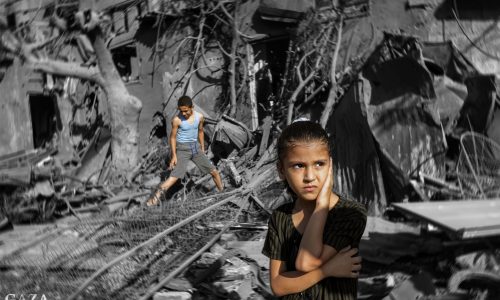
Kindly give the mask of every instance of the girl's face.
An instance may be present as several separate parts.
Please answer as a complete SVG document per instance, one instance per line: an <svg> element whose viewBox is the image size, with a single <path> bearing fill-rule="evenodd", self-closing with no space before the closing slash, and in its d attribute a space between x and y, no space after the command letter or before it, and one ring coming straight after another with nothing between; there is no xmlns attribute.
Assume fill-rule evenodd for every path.
<svg viewBox="0 0 500 300"><path fill-rule="evenodd" d="M311 142L297 142L287 148L285 155L278 164L278 168L281 178L286 180L291 189L295 192L299 199L306 201L315 201L327 177L329 169L330 158L327 145L319 141Z"/></svg>

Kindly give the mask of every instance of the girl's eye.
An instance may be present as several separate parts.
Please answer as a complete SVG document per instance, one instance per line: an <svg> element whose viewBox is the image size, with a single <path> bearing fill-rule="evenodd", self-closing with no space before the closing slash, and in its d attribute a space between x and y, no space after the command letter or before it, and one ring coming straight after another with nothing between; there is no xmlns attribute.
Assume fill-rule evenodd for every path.
<svg viewBox="0 0 500 300"><path fill-rule="evenodd" d="M316 162L316 166L319 167L321 167L325 165L325 162Z"/></svg>
<svg viewBox="0 0 500 300"><path fill-rule="evenodd" d="M303 167L303 164L295 164L292 166L294 169L298 169Z"/></svg>

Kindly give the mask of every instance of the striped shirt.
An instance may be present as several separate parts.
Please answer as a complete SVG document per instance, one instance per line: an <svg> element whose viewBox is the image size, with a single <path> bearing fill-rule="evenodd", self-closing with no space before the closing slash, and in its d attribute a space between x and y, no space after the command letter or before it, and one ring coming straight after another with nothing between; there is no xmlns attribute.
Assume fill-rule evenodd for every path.
<svg viewBox="0 0 500 300"><path fill-rule="evenodd" d="M366 210L363 205L356 202L339 196L339 200L332 210L330 210L326 220L323 238L323 242L339 251L349 245L357 248L366 225ZM298 252L302 236L295 227L292 220L292 214L294 203L288 203L281 206L274 211L268 223L268 231L262 253L269 258L286 262L287 271L295 271L295 262ZM285 296L280 299L292 300L305 299L338 300L351 300L357 298L357 279L328 277L319 282L315 285L300 293Z"/></svg>

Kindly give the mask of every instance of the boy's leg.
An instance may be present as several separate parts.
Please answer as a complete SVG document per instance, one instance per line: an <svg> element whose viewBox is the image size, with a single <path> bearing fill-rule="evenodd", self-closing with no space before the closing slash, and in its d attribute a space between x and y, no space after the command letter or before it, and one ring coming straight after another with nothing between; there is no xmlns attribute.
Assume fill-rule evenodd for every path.
<svg viewBox="0 0 500 300"><path fill-rule="evenodd" d="M174 185L178 179L179 178L175 177L170 176L170 177L160 184L159 189L157 189L152 197L146 202L147 206L153 206L159 204L160 200L161 194L167 191L170 187Z"/></svg>
<svg viewBox="0 0 500 300"><path fill-rule="evenodd" d="M199 153L192 158L193 161L202 172L206 174L207 173L211 174L212 177L217 188L219 192L223 190L224 189L222 181L220 174L217 169L216 169L208 158L204 153Z"/></svg>
<svg viewBox="0 0 500 300"><path fill-rule="evenodd" d="M210 173L211 174L215 184L219 192L222 192L224 188L223 185L222 180L219 173L217 169L213 169Z"/></svg>
<svg viewBox="0 0 500 300"><path fill-rule="evenodd" d="M183 178L186 172L186 167L191 155L189 149L182 145L178 145L177 150L177 164L170 174L170 175L165 181L161 183L158 190L154 194L146 203L149 206L157 205L160 201L160 197L162 193L167 191L171 187L174 185L179 178Z"/></svg>
<svg viewBox="0 0 500 300"><path fill-rule="evenodd" d="M176 177L170 176L170 177L166 179L163 183L160 184L160 190L164 192L166 192L169 188L175 184L178 179L178 177Z"/></svg>

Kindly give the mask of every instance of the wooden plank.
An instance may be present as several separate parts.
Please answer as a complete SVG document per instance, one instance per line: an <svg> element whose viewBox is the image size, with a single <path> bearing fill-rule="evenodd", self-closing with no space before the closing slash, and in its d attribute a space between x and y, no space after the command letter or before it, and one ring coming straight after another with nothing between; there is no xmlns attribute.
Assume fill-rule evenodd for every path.
<svg viewBox="0 0 500 300"><path fill-rule="evenodd" d="M271 130L272 123L272 119L270 116L266 116L266 117L263 122L262 129L263 127L263 133L259 149L258 155L261 156L267 148L270 134Z"/></svg>
<svg viewBox="0 0 500 300"><path fill-rule="evenodd" d="M251 110L252 121L251 126L252 124L251 131L258 129L258 114L256 94L256 84L254 70L254 54L252 46L248 43L246 47L248 64L247 68L248 72L248 80L249 94Z"/></svg>
<svg viewBox="0 0 500 300"><path fill-rule="evenodd" d="M29 166L24 166L15 168L7 169L0 169L0 186L5 185L24 186L29 184L31 180L31 166L27 165Z"/></svg>

